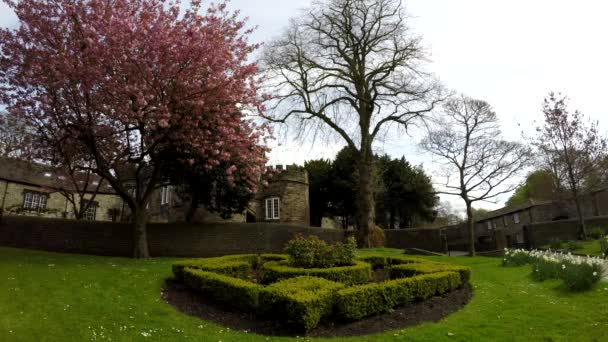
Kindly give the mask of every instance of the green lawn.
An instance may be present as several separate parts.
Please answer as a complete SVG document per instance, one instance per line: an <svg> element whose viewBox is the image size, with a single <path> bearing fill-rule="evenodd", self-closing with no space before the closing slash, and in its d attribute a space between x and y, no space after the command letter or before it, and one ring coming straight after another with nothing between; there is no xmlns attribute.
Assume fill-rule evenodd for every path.
<svg viewBox="0 0 608 342"><path fill-rule="evenodd" d="M5 248L0 248L0 341L188 341L284 341L297 339L267 337L232 331L198 319L184 316L162 301L159 295L164 279L171 276L171 259L156 259L141 261L127 259L46 253ZM567 293L559 288L559 282L535 283L528 278L529 267L505 268L499 266L499 259L478 257L466 258L432 257L433 260L471 266L475 293L471 303L461 310L438 323L428 323L412 328L357 338L336 339L331 341L581 341L606 341L608 326L608 283L600 283L593 291L577 294ZM382 249L381 253L394 254L399 250Z"/></svg>
<svg viewBox="0 0 608 342"><path fill-rule="evenodd" d="M582 248L574 251L575 253L588 255L593 256L602 256L601 248L600 245L599 240L590 240L588 241L581 241Z"/></svg>
<svg viewBox="0 0 608 342"><path fill-rule="evenodd" d="M603 255L601 249L599 240L588 240L586 241L574 241L580 248L576 248L570 252L583 255L595 256L602 257ZM568 245L568 241L563 241L562 245L565 249ZM540 248L549 249L550 245L545 245Z"/></svg>

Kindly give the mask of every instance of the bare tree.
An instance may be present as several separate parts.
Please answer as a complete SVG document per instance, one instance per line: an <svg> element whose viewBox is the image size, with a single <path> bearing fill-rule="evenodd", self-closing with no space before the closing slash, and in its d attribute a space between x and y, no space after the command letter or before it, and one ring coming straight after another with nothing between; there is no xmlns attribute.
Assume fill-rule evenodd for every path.
<svg viewBox="0 0 608 342"><path fill-rule="evenodd" d="M359 176L357 203L358 214L357 223L366 243L374 220L373 185L373 156L372 145L392 124L407 129L413 121L432 111L443 98L440 84L422 67L427 56L421 45L420 38L412 34L407 25L409 21L399 0L325 0L316 2L297 19L292 20L291 25L282 36L268 45L263 58L270 93L268 118L277 122L297 122L299 131L316 134L323 131L336 133L356 152Z"/></svg>
<svg viewBox="0 0 608 342"><path fill-rule="evenodd" d="M514 190L519 183L516 176L524 170L531 158L529 149L516 142L505 141L501 139L501 134L496 114L488 103L462 96L458 98L449 99L444 106L444 111L430 127L428 135L421 143L421 147L441 159L442 165L441 175L445 180L441 193L461 197L466 204L469 239L469 256L475 256L475 233L473 203L483 201L490 201L501 195Z"/></svg>
<svg viewBox="0 0 608 342"><path fill-rule="evenodd" d="M603 167L606 157L605 151L607 146L606 138L600 135L597 122L586 121L584 116L578 111L573 112L568 111L567 97L561 94L556 94L552 92L543 102L544 123L536 129L538 135L531 141L538 150L546 167L553 172L558 188L565 187L574 201L578 215L580 234L581 238L586 239L587 235L581 198L585 189L592 190L600 179L594 176L597 170Z"/></svg>

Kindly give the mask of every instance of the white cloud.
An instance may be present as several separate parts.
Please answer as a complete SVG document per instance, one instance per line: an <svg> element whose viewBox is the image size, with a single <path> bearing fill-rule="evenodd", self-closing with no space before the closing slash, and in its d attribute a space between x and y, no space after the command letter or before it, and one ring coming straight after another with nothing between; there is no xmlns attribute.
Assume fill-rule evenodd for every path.
<svg viewBox="0 0 608 342"><path fill-rule="evenodd" d="M572 97L572 106L598 121L605 116L604 84L608 77L608 48L604 41L608 26L605 16L608 11L608 3L591 0L568 1L528 0L495 1L479 0L412 0L405 3L412 17L412 29L424 37L423 42L430 50L433 62L430 67L448 87L473 97L485 100L493 105L501 121L505 136L510 139L520 139L522 130L530 132L534 121L540 119L540 107L543 97L551 90L561 91ZM298 10L309 5L311 0L232 0L229 7L241 10L243 15L249 17L250 25L259 27L251 39L256 42L263 42L279 35L291 18L300 14ZM326 144L319 142L313 146L300 144L285 140L271 152L271 162L275 164L303 163L307 158L332 158L342 144ZM414 137L395 135L375 147L396 157L402 155L415 164L423 163L426 168L432 169L429 157L421 155L416 146L418 133L414 132ZM0 26L15 27L17 19L4 4L0 4ZM459 200L450 199L454 206L460 206ZM493 208L500 205L484 205Z"/></svg>

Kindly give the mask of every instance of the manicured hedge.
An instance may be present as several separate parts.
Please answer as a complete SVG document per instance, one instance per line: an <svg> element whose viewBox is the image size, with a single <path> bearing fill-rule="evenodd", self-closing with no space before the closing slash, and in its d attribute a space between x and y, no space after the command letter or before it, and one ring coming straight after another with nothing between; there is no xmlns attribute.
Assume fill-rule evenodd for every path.
<svg viewBox="0 0 608 342"><path fill-rule="evenodd" d="M439 272L411 277L387 281L387 282L355 286L343 289L338 291L336 300L338 317L344 320L358 320L365 317L386 312L397 306L403 305L410 302L428 299L436 294L442 294L462 286L461 278L457 272Z"/></svg>
<svg viewBox="0 0 608 342"><path fill-rule="evenodd" d="M186 260L175 262L173 265L173 272L178 279L182 277L183 270L186 268L192 268L216 273L243 279L248 279L251 273L252 266L259 257L256 255L232 255L220 257L195 259Z"/></svg>
<svg viewBox="0 0 608 342"><path fill-rule="evenodd" d="M332 313L335 302L335 293L340 289L344 288L346 285L324 279L313 277L301 276L281 281L268 286L261 291L259 299L260 307L260 313L273 319L284 322L288 325L295 329L305 332L317 326L321 319L330 316Z"/></svg>
<svg viewBox="0 0 608 342"><path fill-rule="evenodd" d="M429 274L449 271L458 272L461 278L463 284L468 282L470 277L470 268L462 266L448 265L439 263L425 262L417 263L416 262L398 265L389 266L389 279L395 279L411 277L418 275Z"/></svg>
<svg viewBox="0 0 608 342"><path fill-rule="evenodd" d="M279 261L277 262L267 262L262 265L262 283L269 284L282 280L300 276L309 276L323 278L329 280L334 281L348 285L363 284L368 283L371 278L371 264L360 261L355 261L355 264L351 266L344 266L329 268L300 268L290 267L286 261Z"/></svg>
<svg viewBox="0 0 608 342"><path fill-rule="evenodd" d="M251 274L252 268L258 268L264 263L271 261L284 261L288 256L276 254L260 254L262 255L249 254L245 255L233 255L218 257L208 258L192 259L175 262L173 265L173 272L178 279L181 278L181 272L187 267L216 273L243 279L249 279Z"/></svg>
<svg viewBox="0 0 608 342"><path fill-rule="evenodd" d="M191 288L208 296L209 297L233 307L248 310L254 310L258 307L259 299L259 293L263 288L262 286L248 281L228 276L207 271L204 271L186 267L181 272L184 283Z"/></svg>

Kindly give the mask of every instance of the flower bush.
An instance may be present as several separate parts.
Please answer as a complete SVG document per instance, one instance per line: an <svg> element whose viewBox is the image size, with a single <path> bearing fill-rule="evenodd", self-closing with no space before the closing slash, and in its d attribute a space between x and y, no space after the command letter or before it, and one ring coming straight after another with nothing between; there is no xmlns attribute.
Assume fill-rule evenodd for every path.
<svg viewBox="0 0 608 342"><path fill-rule="evenodd" d="M589 290L593 285L601 280L604 272L604 262L601 258L576 256L569 253L565 254L551 251L537 251L539 250L528 251L519 249L513 250L505 249L505 256L503 260L503 266L532 264L532 276L535 280L542 281L549 279L560 279L569 290L574 291Z"/></svg>
<svg viewBox="0 0 608 342"><path fill-rule="evenodd" d="M503 266L522 266L530 263L531 259L530 255L529 255L528 251L519 249L512 250L508 249L505 249L505 254L502 263Z"/></svg>
<svg viewBox="0 0 608 342"><path fill-rule="evenodd" d="M289 265L293 267L308 268L328 268L338 266L342 266L353 265L356 248L356 242L354 238L348 238L346 243L336 243L332 245L327 245L324 241L313 235L307 238L300 234L286 244L285 251L289 256Z"/></svg>

